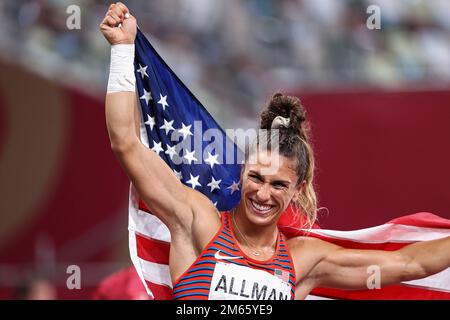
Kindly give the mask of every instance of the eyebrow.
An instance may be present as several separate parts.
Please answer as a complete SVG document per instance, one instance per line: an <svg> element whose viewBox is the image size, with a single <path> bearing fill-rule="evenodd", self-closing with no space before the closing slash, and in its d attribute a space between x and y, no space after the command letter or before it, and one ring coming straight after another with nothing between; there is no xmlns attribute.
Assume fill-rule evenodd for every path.
<svg viewBox="0 0 450 320"><path fill-rule="evenodd" d="M276 180L271 182L274 184L275 183L279 183L284 184L288 186L291 182L290 181L282 180ZM249 174L253 174L258 176L259 177L264 178L259 172L252 170L251 171L250 169Z"/></svg>

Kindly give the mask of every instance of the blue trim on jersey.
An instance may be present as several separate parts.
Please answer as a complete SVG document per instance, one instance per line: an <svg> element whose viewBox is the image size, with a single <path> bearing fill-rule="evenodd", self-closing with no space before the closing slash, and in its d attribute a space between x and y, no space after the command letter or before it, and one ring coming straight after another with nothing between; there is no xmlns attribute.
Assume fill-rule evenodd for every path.
<svg viewBox="0 0 450 320"><path fill-rule="evenodd" d="M217 240L213 242L213 244L217 244L222 246L230 250L237 252L238 250L229 246L225 244L220 242L220 241Z"/></svg>
<svg viewBox="0 0 450 320"><path fill-rule="evenodd" d="M210 251L208 250L214 250L216 252L218 251L223 252L230 256L236 256L236 254L234 253L229 253L229 252L224 250L220 248L214 247L210 247L206 250ZM238 252L238 250L233 250L236 251Z"/></svg>
<svg viewBox="0 0 450 320"><path fill-rule="evenodd" d="M292 270L292 267L283 265L277 263L273 263L273 265L278 266L284 269L291 270Z"/></svg>
<svg viewBox="0 0 450 320"><path fill-rule="evenodd" d="M232 241L221 235L219 235L219 239L220 238L233 245L234 245L233 241Z"/></svg>
<svg viewBox="0 0 450 320"><path fill-rule="evenodd" d="M208 297L209 295L210 294L198 293L195 293L191 294L183 294L176 297L176 299L179 299L184 297L193 296L203 296Z"/></svg>
<svg viewBox="0 0 450 320"><path fill-rule="evenodd" d="M173 294L178 294L176 293L184 292L190 290L208 290L209 292L209 288L210 286L194 286L192 287L180 289L177 289L173 291Z"/></svg>
<svg viewBox="0 0 450 320"><path fill-rule="evenodd" d="M199 261L194 264L195 266L205 264L215 264L216 262L216 260L202 260L204 261Z"/></svg>
<svg viewBox="0 0 450 320"><path fill-rule="evenodd" d="M213 275L211 274L194 274L196 275L191 275L182 277L177 285L178 286L181 281L185 279L190 279L195 277L199 277L199 276L212 278Z"/></svg>
<svg viewBox="0 0 450 320"><path fill-rule="evenodd" d="M189 281L179 284L177 284L177 288L179 285L180 287L183 286L196 283L204 283L209 285L211 282L208 280L192 280L194 281ZM208 287L209 289L209 286Z"/></svg>
<svg viewBox="0 0 450 320"><path fill-rule="evenodd" d="M214 271L214 268L212 267L203 267L201 268L195 268L190 270L189 273L191 273L197 271L202 271L209 270Z"/></svg>

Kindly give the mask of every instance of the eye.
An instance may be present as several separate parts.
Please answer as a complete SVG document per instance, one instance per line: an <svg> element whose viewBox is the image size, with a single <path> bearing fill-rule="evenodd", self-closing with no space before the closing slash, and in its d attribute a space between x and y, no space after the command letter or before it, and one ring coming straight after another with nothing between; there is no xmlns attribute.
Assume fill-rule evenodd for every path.
<svg viewBox="0 0 450 320"><path fill-rule="evenodd" d="M282 190L287 188L287 186L285 184L281 183L275 183L273 184L275 188L275 189Z"/></svg>
<svg viewBox="0 0 450 320"><path fill-rule="evenodd" d="M254 174L250 174L247 176L253 180L255 180L259 182L263 181L262 180L262 178L258 175Z"/></svg>

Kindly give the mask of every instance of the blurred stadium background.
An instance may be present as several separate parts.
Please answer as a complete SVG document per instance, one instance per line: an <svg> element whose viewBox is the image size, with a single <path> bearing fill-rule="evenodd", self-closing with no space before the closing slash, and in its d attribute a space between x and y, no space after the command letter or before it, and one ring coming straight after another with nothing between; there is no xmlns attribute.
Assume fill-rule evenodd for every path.
<svg viewBox="0 0 450 320"><path fill-rule="evenodd" d="M259 110L275 89L299 95L309 112L317 161L317 183L320 205L327 208L318 220L324 228L347 230L378 225L398 216L425 210L450 219L450 0L384 0L352 1L318 0L153 0L149 1L124 1L138 19L139 26L169 64L224 128L247 128L256 126ZM129 183L110 150L105 126L103 105L109 67L109 46L98 31L98 26L109 4L103 1L77 0L0 0L0 212L0 299L18 299L42 297L62 299L89 299L102 278L131 264L128 254L127 209ZM81 30L68 30L66 8L73 3L81 7ZM373 3L381 8L381 30L368 30L366 8ZM68 290L66 267L73 264L81 267L81 290Z"/></svg>

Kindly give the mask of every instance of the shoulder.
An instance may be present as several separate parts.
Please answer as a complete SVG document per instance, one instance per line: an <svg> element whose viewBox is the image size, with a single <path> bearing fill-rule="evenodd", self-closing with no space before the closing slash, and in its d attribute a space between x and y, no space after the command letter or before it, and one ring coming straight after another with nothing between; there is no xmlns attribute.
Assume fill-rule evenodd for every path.
<svg viewBox="0 0 450 320"><path fill-rule="evenodd" d="M309 277L316 266L331 252L339 248L340 247L317 238L301 236L292 238L287 241L296 271L296 275L297 281L304 281Z"/></svg>
<svg viewBox="0 0 450 320"><path fill-rule="evenodd" d="M185 232L189 234L197 251L204 248L217 232L221 226L221 218L220 213L211 201L203 194L188 187L186 187L189 194L188 196L190 203L191 210L190 221L185 221Z"/></svg>
<svg viewBox="0 0 450 320"><path fill-rule="evenodd" d="M302 236L298 236L300 237L295 237L288 240L288 245L292 255L298 255L315 256L318 258L322 258L330 252L334 251L342 247L340 247L331 243L325 241L318 238Z"/></svg>
<svg viewBox="0 0 450 320"><path fill-rule="evenodd" d="M184 185L183 186L183 192L185 193L183 205L179 206L178 210L183 212L179 212L175 216L179 217L183 217L183 221L178 221L178 225L184 229L189 230L193 225L194 221L199 220L199 218L208 220L213 219L217 219L218 215L218 210L211 201L211 200L204 195L200 192Z"/></svg>

